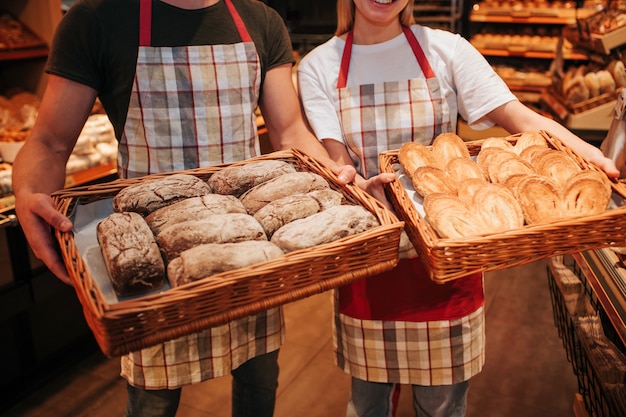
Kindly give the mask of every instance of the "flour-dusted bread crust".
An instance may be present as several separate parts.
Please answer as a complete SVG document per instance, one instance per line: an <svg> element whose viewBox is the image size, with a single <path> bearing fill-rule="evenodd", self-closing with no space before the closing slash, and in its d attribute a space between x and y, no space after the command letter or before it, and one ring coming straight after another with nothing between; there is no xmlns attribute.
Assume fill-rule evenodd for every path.
<svg viewBox="0 0 626 417"><path fill-rule="evenodd" d="M182 252L179 257L172 260L168 265L168 278L171 286L175 287L220 273L246 267L277 258L283 255L283 251L274 244L268 241L243 241L235 243L223 243L199 245Z"/></svg>
<svg viewBox="0 0 626 417"><path fill-rule="evenodd" d="M240 198L241 201L246 208L249 214L253 215L259 210L267 204L280 198L300 193L306 193L317 190L330 188L329 183L321 176L317 174L308 172L295 172L281 175L254 187L243 194Z"/></svg>
<svg viewBox="0 0 626 417"><path fill-rule="evenodd" d="M214 174L209 178L208 183L214 192L220 194L233 195L237 197L253 187L284 174L296 172L294 166L285 161L275 160L262 161L252 162L241 165L235 165L227 167Z"/></svg>
<svg viewBox="0 0 626 417"><path fill-rule="evenodd" d="M96 229L97 235L105 265L109 274L113 289L118 296L128 296L141 294L156 290L163 286L165 274L165 266L153 234L142 216L133 212L113 213L98 223Z"/></svg>
<svg viewBox="0 0 626 417"><path fill-rule="evenodd" d="M247 214L246 209L237 197L230 195L208 194L203 196L189 198L161 208L153 212L146 216L146 221L155 235L157 235L163 230L172 225L193 220L201 220L215 214L238 213Z"/></svg>
<svg viewBox="0 0 626 417"><path fill-rule="evenodd" d="M381 224L374 215L361 206L343 205L329 208L325 210L302 219L296 220L283 226L274 233L270 240L286 252L308 248L327 243L368 230Z"/></svg>
<svg viewBox="0 0 626 417"><path fill-rule="evenodd" d="M269 239L274 232L286 224L298 219L306 217L319 212L333 206L337 206L341 204L343 199L343 195L336 191L329 189L323 189L304 194L297 194L290 196L284 197L269 203L256 212L254 217L263 227Z"/></svg>
<svg viewBox="0 0 626 417"><path fill-rule="evenodd" d="M185 222L173 225L161 231L157 238L157 242L167 262L179 256L181 252L201 244L212 243L231 243L249 240L268 240L261 225L251 215L238 213L230 213L213 215L205 219Z"/></svg>
<svg viewBox="0 0 626 417"><path fill-rule="evenodd" d="M211 189L207 183L201 179L192 175L184 174L174 174L165 177L143 181L129 186L121 190L113 199L113 208L115 212L126 212L130 211L140 213L144 216L158 209L174 203L186 198L196 197L211 193Z"/></svg>

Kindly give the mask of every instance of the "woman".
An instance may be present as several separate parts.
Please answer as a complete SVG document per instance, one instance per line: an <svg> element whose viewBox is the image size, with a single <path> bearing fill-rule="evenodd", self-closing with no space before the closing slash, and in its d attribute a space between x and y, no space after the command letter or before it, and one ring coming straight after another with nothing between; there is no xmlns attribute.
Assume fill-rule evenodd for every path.
<svg viewBox="0 0 626 417"><path fill-rule="evenodd" d="M383 199L381 184L393 180L393 174L379 174L378 155L381 151L399 148L404 142L413 141L429 144L439 133L454 131L459 113L473 128L483 129L496 124L513 133L530 130L548 130L613 177L619 175L614 164L603 156L600 150L582 140L557 123L534 112L519 102L485 60L466 40L455 34L413 24L413 0L338 0L338 23L336 36L304 57L298 69L299 89L306 116L317 137L323 141L331 156L340 163L353 163L362 177L358 185ZM415 413L420 416L464 416L466 408L468 381L482 369L484 362L484 298L481 274L476 274L441 285L431 282L418 259L402 259L397 268L381 277L367 278L336 291L335 346L337 365L352 376L352 387L347 416L392 416L394 389L399 384L412 384Z"/></svg>

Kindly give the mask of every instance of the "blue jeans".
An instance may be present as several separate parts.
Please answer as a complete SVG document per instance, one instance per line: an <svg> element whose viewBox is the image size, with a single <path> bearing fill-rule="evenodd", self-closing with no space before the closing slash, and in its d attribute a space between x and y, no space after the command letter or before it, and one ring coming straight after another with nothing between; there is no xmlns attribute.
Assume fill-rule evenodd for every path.
<svg viewBox="0 0 626 417"><path fill-rule="evenodd" d="M278 350L249 360L231 372L233 377L232 388L232 417L272 417L273 415L278 384ZM143 390L127 384L128 397L126 417L175 417L181 394L181 389L167 390Z"/></svg>
<svg viewBox="0 0 626 417"><path fill-rule="evenodd" d="M416 417L462 417L466 415L467 397L469 382L457 383L459 384L438 386L426 386L412 385L413 397L413 406ZM396 384L368 382L352 377L351 397L348 406L347 417L391 417L393 411L392 400Z"/></svg>

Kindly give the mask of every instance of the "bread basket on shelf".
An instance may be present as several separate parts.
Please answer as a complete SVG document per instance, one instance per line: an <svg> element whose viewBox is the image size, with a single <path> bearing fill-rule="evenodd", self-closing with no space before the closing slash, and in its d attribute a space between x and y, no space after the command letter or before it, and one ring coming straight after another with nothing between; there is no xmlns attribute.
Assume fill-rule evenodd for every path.
<svg viewBox="0 0 626 417"><path fill-rule="evenodd" d="M559 255L579 252L609 246L623 246L626 239L626 207L622 205L626 194L626 187L621 183L611 182L612 194L612 207L601 214L565 219L549 223L530 225L495 234L479 235L462 238L441 238L419 209L419 204L412 200L401 181L393 181L387 185L386 191L389 199L396 212L405 223L405 229L429 273L432 280L441 283L461 278L472 273L500 270L529 263ZM600 171L548 132L541 132L550 147L567 154L583 169ZM380 153L381 172L403 173L398 161L398 150L393 150ZM475 156L480 150L483 140L466 142L470 155ZM514 144L518 136L515 135L505 138Z"/></svg>
<svg viewBox="0 0 626 417"><path fill-rule="evenodd" d="M361 233L307 249L290 252L280 258L216 275L155 294L109 302L92 274L83 254L79 253L74 232L56 234L63 258L84 311L85 317L103 353L108 356L123 354L189 334L316 294L392 268L397 264L399 244L403 223L380 203L353 185L341 185L337 183L335 174L314 159L296 150L272 153L236 163L190 170L181 172L207 180L211 175L228 166L269 159L284 160L294 165L297 170L319 174L328 181L332 189L341 193L348 203L362 206L377 218L380 225ZM71 217L77 208L113 198L122 189L138 182L174 174L167 173L57 191L53 197L59 211Z"/></svg>

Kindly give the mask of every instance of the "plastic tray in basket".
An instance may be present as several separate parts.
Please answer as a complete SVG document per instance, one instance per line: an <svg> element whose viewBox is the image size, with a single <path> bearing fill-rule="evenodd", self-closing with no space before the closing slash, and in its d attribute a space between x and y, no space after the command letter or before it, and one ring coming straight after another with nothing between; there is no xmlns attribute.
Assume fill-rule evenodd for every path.
<svg viewBox="0 0 626 417"><path fill-rule="evenodd" d="M348 203L361 205L376 216L381 225L364 232L305 250L294 251L274 260L219 274L175 288L168 288L158 293L127 299L112 299L110 293L91 272L99 266L87 261L94 254L80 253L78 241L82 238L76 230L78 222L90 223L93 230L103 214L97 212L104 206L109 207L111 199L122 189L137 182L173 174L161 174L63 190L53 195L58 210L71 217L79 210L89 212L89 207L100 207L88 221L74 219L76 229L70 233L56 232L62 254L83 309L86 320L104 354L111 356L123 354L189 334L334 288L364 277L386 271L394 267L398 261L398 250L403 223L381 204L355 186L338 184L334 174L317 161L295 150L272 153L236 163L184 171L205 180L224 167L268 159L284 160L293 164L298 170L312 172L323 176L335 190L341 192Z"/></svg>
<svg viewBox="0 0 626 417"><path fill-rule="evenodd" d="M405 223L405 229L430 275L431 279L437 282L445 282L463 277L472 273L500 270L556 256L609 246L622 246L626 240L626 208L624 201L626 190L624 184L612 182L613 194L610 208L601 214L564 220L538 225L526 225L520 228L497 234L481 235L459 239L441 238L426 219L420 200L416 196L410 180L404 173L398 162L398 150L393 150L380 153L381 172L397 173L399 179L388 184L386 190L390 201L396 212ZM568 154L584 169L598 170L555 137L546 132L542 132L551 147ZM471 156L477 155L483 140L466 142ZM513 144L518 136L514 135L508 138Z"/></svg>

